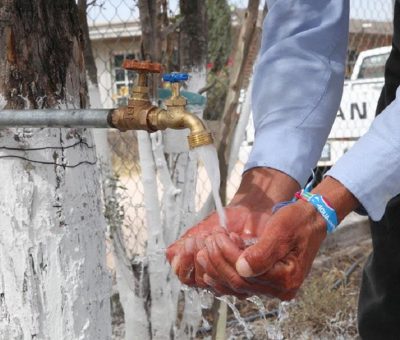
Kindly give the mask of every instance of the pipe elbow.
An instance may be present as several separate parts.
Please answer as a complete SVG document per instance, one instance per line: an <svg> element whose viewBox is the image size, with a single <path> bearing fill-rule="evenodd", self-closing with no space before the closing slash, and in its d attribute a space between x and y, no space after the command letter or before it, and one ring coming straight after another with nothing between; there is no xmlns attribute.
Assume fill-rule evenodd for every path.
<svg viewBox="0 0 400 340"><path fill-rule="evenodd" d="M179 107L169 107L167 110L156 108L150 111L147 117L147 121L150 131L164 130L168 128L173 129L183 129L187 128L191 131L188 137L189 147L192 149L204 145L213 144L213 140L212 135L208 132L206 127L202 120L193 114Z"/></svg>
<svg viewBox="0 0 400 340"><path fill-rule="evenodd" d="M205 125L202 120L193 114L189 112L185 111L182 118L182 123L184 128L188 128L192 134L195 133L199 133L207 131L207 129Z"/></svg>
<svg viewBox="0 0 400 340"><path fill-rule="evenodd" d="M185 111L183 118L183 123L184 127L189 129L190 133L188 137L189 147L192 149L202 146L212 144L214 143L211 133L209 133L203 121L199 118L193 114Z"/></svg>

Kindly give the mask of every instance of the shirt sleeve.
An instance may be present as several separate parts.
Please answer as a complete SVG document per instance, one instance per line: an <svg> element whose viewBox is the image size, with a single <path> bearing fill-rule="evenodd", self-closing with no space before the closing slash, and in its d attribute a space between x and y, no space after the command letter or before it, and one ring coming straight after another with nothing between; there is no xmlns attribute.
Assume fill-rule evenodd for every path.
<svg viewBox="0 0 400 340"><path fill-rule="evenodd" d="M263 33L260 52L253 78L252 108L255 126L255 141L245 170L255 167L270 167L281 171L296 179L302 187L309 177L319 158L335 118L340 102L343 86L349 22L349 0L267 0L269 11L263 25Z"/></svg>
<svg viewBox="0 0 400 340"><path fill-rule="evenodd" d="M396 98L373 122L367 133L359 139L353 147L345 154L341 158L332 168L327 174L341 182L348 190L350 190L363 206L371 218L376 221L380 220L384 214L385 208L389 200L400 193L400 88L397 88Z"/></svg>

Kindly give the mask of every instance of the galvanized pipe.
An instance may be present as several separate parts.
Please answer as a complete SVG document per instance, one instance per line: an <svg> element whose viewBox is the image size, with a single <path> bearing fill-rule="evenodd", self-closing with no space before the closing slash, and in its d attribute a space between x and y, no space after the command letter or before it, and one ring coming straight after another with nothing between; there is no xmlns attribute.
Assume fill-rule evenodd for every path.
<svg viewBox="0 0 400 340"><path fill-rule="evenodd" d="M26 109L28 110L0 110L0 128L13 127L49 127L68 128L75 127L98 128L108 128L112 127L111 122L111 116L114 109L58 109L32 110Z"/></svg>

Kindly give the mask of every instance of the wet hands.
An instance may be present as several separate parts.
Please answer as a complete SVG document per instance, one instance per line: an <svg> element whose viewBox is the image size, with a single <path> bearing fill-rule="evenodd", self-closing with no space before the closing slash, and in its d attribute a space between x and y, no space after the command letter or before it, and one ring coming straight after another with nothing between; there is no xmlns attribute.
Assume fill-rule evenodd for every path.
<svg viewBox="0 0 400 340"><path fill-rule="evenodd" d="M201 265L204 272L204 281L215 294L230 294L242 297L257 294L267 295L277 297L283 300L288 300L293 298L307 275L314 259L326 234L326 225L323 219L312 206L300 201L282 209L268 220L256 244L246 248L243 242L233 241L231 233L217 232L207 237L205 241L205 248L199 252L196 258Z"/></svg>
<svg viewBox="0 0 400 340"><path fill-rule="evenodd" d="M216 295L230 294L242 297L255 294L263 294L277 297L283 300L288 300L293 298L310 270L313 261L326 235L326 222L313 206L307 202L299 201L280 210L271 217L271 210L276 203L289 200L299 188L297 183L290 177L276 170L265 168L255 168L245 173L240 187L231 204L226 210L228 229L218 227L218 216L214 214L187 232L167 250L167 256L175 272L183 283L212 290ZM313 191L328 199L336 211L339 222L351 211L359 206L357 199L339 182L328 176ZM255 244L247 247L245 241L254 238L259 238Z"/></svg>
<svg viewBox="0 0 400 340"><path fill-rule="evenodd" d="M203 282L217 294L232 294L241 297L256 294L262 294L277 297L283 300L289 300L294 297L310 270L314 259L326 235L326 222L322 216L310 203L300 200L281 209L272 216L264 219L265 224L259 227L256 233L259 237L255 244L248 247L244 245L245 234L232 236L232 232L222 231L213 233L204 240L205 248L199 251L196 257L196 261L202 271ZM342 184L331 178L327 177L320 185L315 188L314 192L322 195L328 199L336 210L338 221L342 220L347 214L359 206L359 202ZM250 217L256 212L250 209ZM241 237L242 242L236 238Z"/></svg>
<svg viewBox="0 0 400 340"><path fill-rule="evenodd" d="M246 248L245 241L249 239L253 239L263 235L264 230L271 215L272 208L276 203L290 199L299 188L297 183L290 177L276 170L265 168L255 168L245 173L238 191L229 206L225 209L228 223L227 230L218 226L218 218L216 214L212 215L198 225L190 229L177 241L170 246L167 251L167 257L174 271L182 282L191 286L211 289L217 294L232 294L240 296L256 293L277 295L281 291L262 279L246 279L238 275L235 268L237 260Z"/></svg>
<svg viewBox="0 0 400 340"><path fill-rule="evenodd" d="M257 237L261 233L260 229L265 225L271 213L263 211L252 212L247 205L232 205L225 208L225 211L228 222L227 229L219 226L219 220L218 215L214 213L197 225L191 228L167 249L167 259L171 264L172 268L182 283L192 286L203 288L207 288L210 286L203 280L207 277L202 264L204 264L203 257L207 257L207 246L213 238L219 235L225 235L235 247L227 250L229 255L231 251L245 248L245 244L243 240Z"/></svg>

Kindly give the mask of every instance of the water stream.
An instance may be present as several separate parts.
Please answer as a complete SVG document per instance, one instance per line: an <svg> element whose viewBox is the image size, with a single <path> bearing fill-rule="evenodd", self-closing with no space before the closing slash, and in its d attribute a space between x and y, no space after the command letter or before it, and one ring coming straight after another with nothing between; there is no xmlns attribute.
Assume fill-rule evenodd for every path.
<svg viewBox="0 0 400 340"><path fill-rule="evenodd" d="M235 305L230 299L228 296L223 296L221 297L217 297L217 299L224 302L229 306L238 322L243 328L247 339L253 339L254 335L251 329L250 330L250 325L244 320L240 314L240 312Z"/></svg>
<svg viewBox="0 0 400 340"><path fill-rule="evenodd" d="M198 158L202 161L204 166L206 170L211 184L212 192L217 212L219 216L220 225L226 228L226 217L221 200L219 193L220 181L220 174L219 163L216 149L214 145L205 145L195 149L198 155Z"/></svg>
<svg viewBox="0 0 400 340"><path fill-rule="evenodd" d="M216 149L212 144L195 149L198 157L202 162L207 172L211 186L213 198L215 203L216 210L218 214L220 226L226 227L226 217L219 193L220 181L220 172L218 158ZM235 304L236 299L229 296L225 296L216 298L227 304L231 310L236 320L243 330L242 337L243 335L248 339L254 339L255 335L251 326L252 324L243 318ZM198 297L194 296L191 288L184 286L180 289L187 293L184 299L188 299L187 303L198 303L201 309L210 309L212 305L213 295L206 290L202 291ZM260 317L265 319L266 309L262 300L258 297L255 296L247 299L250 303L255 304L260 313ZM151 253L147 253L146 256L165 256L165 249L158 249ZM210 332L213 326L203 317L203 328L206 332ZM247 245L251 245L255 243L257 239L248 239L246 242ZM265 331L272 334L273 326L271 330L266 327ZM233 335L228 338L231 339L237 339L237 335ZM192 326L196 329L196 323Z"/></svg>
<svg viewBox="0 0 400 340"><path fill-rule="evenodd" d="M198 157L203 163L208 175L211 184L212 192L215 204L216 210L219 216L220 225L226 228L226 216L224 211L219 193L220 181L220 172L218 158L216 148L212 145L208 145L197 148L196 150ZM245 335L248 339L252 339L254 336L249 324L242 318L238 309L228 296L218 297L218 299L224 302L229 306L238 322L243 328ZM248 301L255 304L262 314L265 314L265 308L262 300L258 297L248 298ZM248 239L246 243L247 245L251 245L255 243L257 239Z"/></svg>

